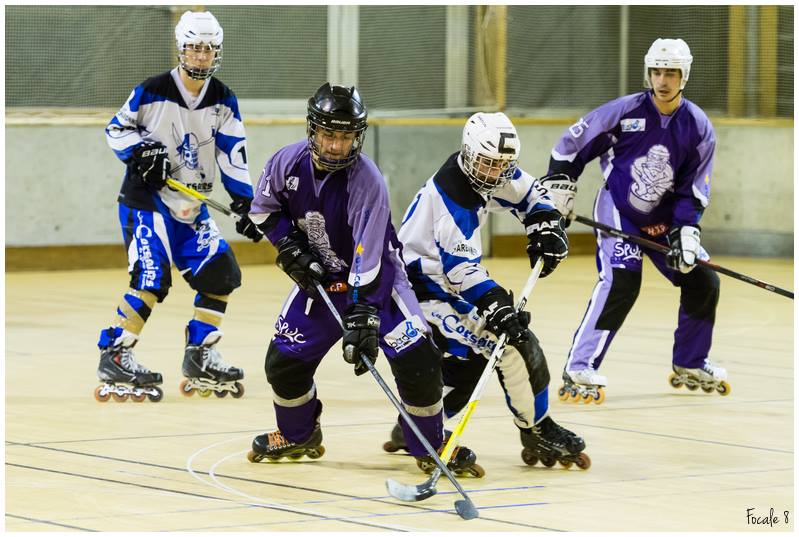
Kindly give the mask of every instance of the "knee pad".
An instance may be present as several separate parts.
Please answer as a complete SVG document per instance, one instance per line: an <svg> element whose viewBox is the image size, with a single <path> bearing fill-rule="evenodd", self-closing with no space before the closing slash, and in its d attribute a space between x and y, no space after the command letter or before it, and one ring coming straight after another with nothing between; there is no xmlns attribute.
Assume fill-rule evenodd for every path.
<svg viewBox="0 0 799 537"><path fill-rule="evenodd" d="M441 401L443 390L441 363L441 354L428 337L423 337L419 344L405 351L400 352L395 358L389 361L392 372L404 401L411 405L422 407L433 406Z"/></svg>
<svg viewBox="0 0 799 537"><path fill-rule="evenodd" d="M549 385L550 381L550 375L546 359L543 351L537 338L532 332L528 330L529 336L528 341L515 345L514 346L522 357L526 365L530 381L534 394L538 393Z"/></svg>
<svg viewBox="0 0 799 537"><path fill-rule="evenodd" d="M199 292L215 295L229 295L235 289L241 286L241 272L232 250L229 250L214 259L204 266L197 274L193 275L189 271L183 276L193 289Z"/></svg>
<svg viewBox="0 0 799 537"><path fill-rule="evenodd" d="M681 276L677 283L681 289L680 301L685 313L693 318L700 319L714 320L720 293L720 280L716 272L706 266L697 266L690 272Z"/></svg>
<svg viewBox="0 0 799 537"><path fill-rule="evenodd" d="M307 362L287 356L280 352L277 346L271 342L266 355L264 367L267 379L275 394L283 399L296 399L310 392L313 386L313 376L316 368Z"/></svg>
<svg viewBox="0 0 799 537"><path fill-rule="evenodd" d="M611 288L608 294L605 304L596 324L596 329L615 331L619 330L639 295L641 283L641 273L625 269L613 268Z"/></svg>
<svg viewBox="0 0 799 537"><path fill-rule="evenodd" d="M158 303L162 303L168 293L172 283L171 278L171 267L167 264L163 264L160 268L161 278L157 282L159 287L155 288L148 287L145 289L139 289L138 285L141 280L141 275L144 269L140 260L135 262L133 268L130 272L130 278L129 287L134 290L145 291L154 294Z"/></svg>

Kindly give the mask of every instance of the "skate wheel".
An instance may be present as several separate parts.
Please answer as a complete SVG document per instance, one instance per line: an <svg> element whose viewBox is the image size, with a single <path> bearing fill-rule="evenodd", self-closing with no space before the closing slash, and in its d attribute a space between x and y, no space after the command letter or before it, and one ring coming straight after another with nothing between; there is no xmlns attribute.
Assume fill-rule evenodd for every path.
<svg viewBox="0 0 799 537"><path fill-rule="evenodd" d="M695 384L686 384L686 387L691 391L695 391L697 390L699 386Z"/></svg>
<svg viewBox="0 0 799 537"><path fill-rule="evenodd" d="M190 381L187 379L183 379L179 385L181 394L187 397L192 396L194 392L194 388L190 387Z"/></svg>
<svg viewBox="0 0 799 537"><path fill-rule="evenodd" d="M94 391L94 398L99 402L107 402L111 396L110 392L105 394L101 393L104 386L102 385L97 387Z"/></svg>
<svg viewBox="0 0 799 537"><path fill-rule="evenodd" d="M298 453L294 453L288 456L289 459L294 461L299 460L302 458L303 454L302 452Z"/></svg>
<svg viewBox="0 0 799 537"><path fill-rule="evenodd" d="M231 392L231 396L236 399L241 398L244 394L244 388L243 384L239 382L235 382L234 385L237 391Z"/></svg>
<svg viewBox="0 0 799 537"><path fill-rule="evenodd" d="M257 463L263 460L263 456L259 454L254 451L250 450L247 454L247 458L249 462L253 463Z"/></svg>
<svg viewBox="0 0 799 537"><path fill-rule="evenodd" d="M720 395L725 396L729 395L731 391L731 387L730 384L725 381L721 381L719 385L716 388L716 389Z"/></svg>
<svg viewBox="0 0 799 537"><path fill-rule="evenodd" d="M568 400L569 398L569 393L563 385L558 391L558 396L559 400L564 402Z"/></svg>
<svg viewBox="0 0 799 537"><path fill-rule="evenodd" d="M131 394L130 397L134 402L140 403L144 401L147 397L148 396L144 393L140 393L142 394Z"/></svg>
<svg viewBox="0 0 799 537"><path fill-rule="evenodd" d="M321 445L307 452L306 455L311 459L317 459L323 456L325 452L325 447Z"/></svg>
<svg viewBox="0 0 799 537"><path fill-rule="evenodd" d="M600 388L597 389L597 393L594 397L594 403L598 405L603 403L605 399L605 393L604 389L600 387Z"/></svg>
<svg viewBox="0 0 799 537"><path fill-rule="evenodd" d="M390 441L386 441L383 445L383 449L384 451L389 453L393 453L399 450L399 448L394 442Z"/></svg>
<svg viewBox="0 0 799 537"><path fill-rule="evenodd" d="M707 393L711 393L716 389L712 386L708 386L702 385L701 387L704 392Z"/></svg>
<svg viewBox="0 0 799 537"><path fill-rule="evenodd" d="M147 396L151 402L159 402L163 397L163 391L161 388L157 387L153 387L153 388L156 392L155 394L149 393Z"/></svg>
<svg viewBox="0 0 799 537"><path fill-rule="evenodd" d="M523 461L528 465L533 466L539 461L538 457L535 455L533 451L525 447L521 453L521 457Z"/></svg>
<svg viewBox="0 0 799 537"><path fill-rule="evenodd" d="M202 397L206 397L204 398L210 397L212 390L208 389L197 389L197 393Z"/></svg>
<svg viewBox="0 0 799 537"><path fill-rule="evenodd" d="M669 376L668 380L670 384L673 388L678 389L683 386L683 384L679 379L675 373L671 373Z"/></svg>
<svg viewBox="0 0 799 537"><path fill-rule="evenodd" d="M545 466L549 468L553 467L556 463L557 461L555 457L542 457L541 459L541 463Z"/></svg>
<svg viewBox="0 0 799 537"><path fill-rule="evenodd" d="M575 402L579 401L579 396L580 396L579 392L576 388L572 388L569 392L569 394L571 402Z"/></svg>
<svg viewBox="0 0 799 537"><path fill-rule="evenodd" d="M472 477L477 478L481 478L485 476L485 471L482 466L478 464L474 464L473 466L469 467L467 471Z"/></svg>
<svg viewBox="0 0 799 537"><path fill-rule="evenodd" d="M576 463L577 467L581 469L586 470L590 468L591 464L591 460L589 456L585 453L581 452Z"/></svg>
<svg viewBox="0 0 799 537"><path fill-rule="evenodd" d="M128 395L127 393L119 394L115 392L112 392L111 395L116 402L124 402L128 399Z"/></svg>
<svg viewBox="0 0 799 537"><path fill-rule="evenodd" d="M594 399L594 395L590 393L586 393L582 395L582 403L586 405L591 403Z"/></svg>
<svg viewBox="0 0 799 537"><path fill-rule="evenodd" d="M223 391L218 391L214 390L214 395L219 398L224 398L227 394L229 392L222 390Z"/></svg>
<svg viewBox="0 0 799 537"><path fill-rule="evenodd" d="M566 469L570 469L574 462L566 460L561 460L559 461L558 461L563 468Z"/></svg>

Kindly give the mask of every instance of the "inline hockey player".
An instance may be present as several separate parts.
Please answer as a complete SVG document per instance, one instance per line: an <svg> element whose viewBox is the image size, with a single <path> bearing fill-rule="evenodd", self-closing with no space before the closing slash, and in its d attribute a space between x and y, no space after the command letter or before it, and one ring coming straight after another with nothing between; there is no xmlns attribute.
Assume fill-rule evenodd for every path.
<svg viewBox="0 0 799 537"><path fill-rule="evenodd" d="M233 200L231 209L244 217L237 223L237 232L257 242L262 237L247 216L253 194L247 164L245 134L236 97L228 87L212 76L219 68L222 55L223 30L211 12L184 12L175 29L179 66L136 86L128 99L106 128L107 142L127 167L119 196L119 217L129 258L130 289L123 296L112 325L102 330L98 343L101 353L98 375L103 384L94 392L97 400L125 400L129 395L138 402L147 397L157 402L162 396L162 376L137 362L132 351L155 304L163 301L172 283L170 269L173 262L195 292L193 319L188 322L182 372L186 378L181 384L182 394L192 393L241 396L243 371L224 362L215 346L223 335L220 329L230 293L240 285L241 274L236 260L204 204L165 187L168 176L208 195L215 185L218 166L221 182Z"/></svg>
<svg viewBox="0 0 799 537"><path fill-rule="evenodd" d="M700 220L709 200L715 141L714 129L704 112L681 94L689 78L693 57L683 39L655 39L644 59L644 86L650 90L622 97L594 109L565 131L552 152L548 174L542 181L564 216L572 210L578 177L590 161L599 156L605 180L595 199L593 220L666 244L672 249L667 255L641 248L636 244L596 230L598 279L582 322L577 329L564 369L560 398L602 403L607 378L597 372L612 342L640 292L643 253L647 255L661 273L681 290L677 329L674 334L671 386L729 394L726 370L708 360L721 282L713 270L696 264L696 259L708 260L708 254L700 244Z"/></svg>
<svg viewBox="0 0 799 537"><path fill-rule="evenodd" d="M252 463L267 459L318 457L324 453L320 420L322 405L313 376L324 355L343 336L344 359L355 366L356 376L368 371L359 356L375 361L381 348L391 367L402 402L431 446L442 446L442 391L440 354L429 338L429 329L411 289L398 253L400 246L391 222L388 193L384 179L374 162L361 152L367 126L367 111L356 89L323 84L308 101L307 139L280 149L266 164L259 181L249 217L278 249L277 264L295 283L275 324L276 331L266 353L265 372L272 389L278 429L255 437L248 458ZM409 450L424 471L434 464L408 426L403 422ZM450 463L453 472L474 473L476 455L463 446ZM343 320L343 331L323 300L317 297L316 284L322 284Z"/></svg>
<svg viewBox="0 0 799 537"><path fill-rule="evenodd" d="M531 265L543 257L542 277L548 276L568 254L568 243L561 214L553 207L537 180L517 167L521 144L515 127L504 113L477 113L469 118L463 129L462 145L424 185L409 206L399 232L403 257L411 284L432 331L435 343L443 351L444 411L448 419L454 416L467 404L501 333L506 333L508 343L497 366L497 376L521 438L523 460L531 465L540 460L545 466L553 466L557 460L566 468L576 463L583 468L590 466L583 439L559 425L549 416L548 389L550 378L545 357L536 337L529 329L530 313L515 311L512 295L492 278L481 263L482 251L481 231L489 212L509 211L525 225L529 243L527 249ZM396 426L391 439L384 447L388 452L404 447L405 438Z"/></svg>

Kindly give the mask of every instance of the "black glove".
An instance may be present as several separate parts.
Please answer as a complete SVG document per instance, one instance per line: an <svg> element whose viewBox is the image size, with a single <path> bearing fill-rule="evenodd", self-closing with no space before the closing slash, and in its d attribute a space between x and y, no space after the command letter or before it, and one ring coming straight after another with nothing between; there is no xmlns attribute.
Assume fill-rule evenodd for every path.
<svg viewBox="0 0 799 537"><path fill-rule="evenodd" d="M168 159L168 150L164 145L158 142L146 142L133 150L132 159L144 183L156 191L162 189L166 184L166 179L170 176L171 170L171 165Z"/></svg>
<svg viewBox="0 0 799 537"><path fill-rule="evenodd" d="M276 264L285 272L303 289L311 295L316 295L315 286L323 280L327 273L323 265L312 253L306 236L302 231L295 229L274 244L278 250Z"/></svg>
<svg viewBox="0 0 799 537"><path fill-rule="evenodd" d="M342 317L343 327L343 345L344 361L354 365L354 371L357 377L367 372L368 368L362 361L361 356L367 357L373 365L377 357L380 320L377 314L377 309L366 304L351 304Z"/></svg>
<svg viewBox="0 0 799 537"><path fill-rule="evenodd" d="M687 226L673 227L669 230L667 237L669 245L671 249L666 255L666 259L668 266L683 273L688 273L695 267L696 259L700 251L700 239L701 231L698 225L694 226Z"/></svg>
<svg viewBox="0 0 799 537"><path fill-rule="evenodd" d="M236 231L242 235L256 243L260 241L263 236L254 223L250 219L248 215L253 198L240 197L236 197L230 205L231 210L242 218L236 222Z"/></svg>
<svg viewBox="0 0 799 537"><path fill-rule="evenodd" d="M540 209L528 215L524 221L529 242L527 248L529 259L532 268L539 257L543 259L543 267L539 277L545 277L550 274L567 255L569 246L564 224L566 219L556 210Z"/></svg>
<svg viewBox="0 0 799 537"><path fill-rule="evenodd" d="M496 286L477 299L476 304L479 314L486 318L485 328L498 337L505 332L509 344L514 345L527 341L529 337L527 326L531 320L528 312L516 312L513 302L513 295L509 294L502 287Z"/></svg>

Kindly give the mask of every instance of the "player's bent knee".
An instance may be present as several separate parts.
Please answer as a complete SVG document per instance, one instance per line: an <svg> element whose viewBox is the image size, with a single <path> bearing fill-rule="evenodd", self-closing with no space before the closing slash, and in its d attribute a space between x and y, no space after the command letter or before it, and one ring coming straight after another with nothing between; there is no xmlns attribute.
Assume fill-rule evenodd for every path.
<svg viewBox="0 0 799 537"><path fill-rule="evenodd" d="M612 280L611 287L601 314L597 321L596 326L597 330L609 330L614 331L620 328L638 297L641 285L641 272L615 268L612 271Z"/></svg>
<svg viewBox="0 0 799 537"><path fill-rule="evenodd" d="M192 276L188 271L186 276L184 276L191 287L196 291L218 295L229 295L235 289L241 286L241 272L232 250L228 250L224 253L211 261L196 274Z"/></svg>
<svg viewBox="0 0 799 537"><path fill-rule="evenodd" d="M160 278L156 278L152 281L145 281L149 278L142 278L142 273L145 269L138 260L130 272L130 288L139 291L146 291L155 295L158 303L163 302L167 295L172 284L171 275L171 267L167 264L162 264L159 268ZM146 286L141 284L146 282Z"/></svg>
<svg viewBox="0 0 799 537"><path fill-rule="evenodd" d="M314 368L307 362L284 355L272 341L267 351L264 367L267 379L276 395L284 399L296 399L310 392L313 385Z"/></svg>
<svg viewBox="0 0 799 537"><path fill-rule="evenodd" d="M514 345L524 361L527 368L528 374L534 393L538 393L544 388L548 386L550 381L550 375L545 355L536 336L529 330L529 337L527 341Z"/></svg>
<svg viewBox="0 0 799 537"><path fill-rule="evenodd" d="M680 283L681 291L681 303L686 314L694 318L711 319L715 318L715 311L719 300L720 290L720 280L716 272L709 268L702 266L697 266L690 273L683 275Z"/></svg>
<svg viewBox="0 0 799 537"><path fill-rule="evenodd" d="M441 356L440 352L427 337L421 339L419 344L399 354L389 362L399 390L405 402L414 406L425 407L435 405L442 399L443 387L441 367Z"/></svg>

